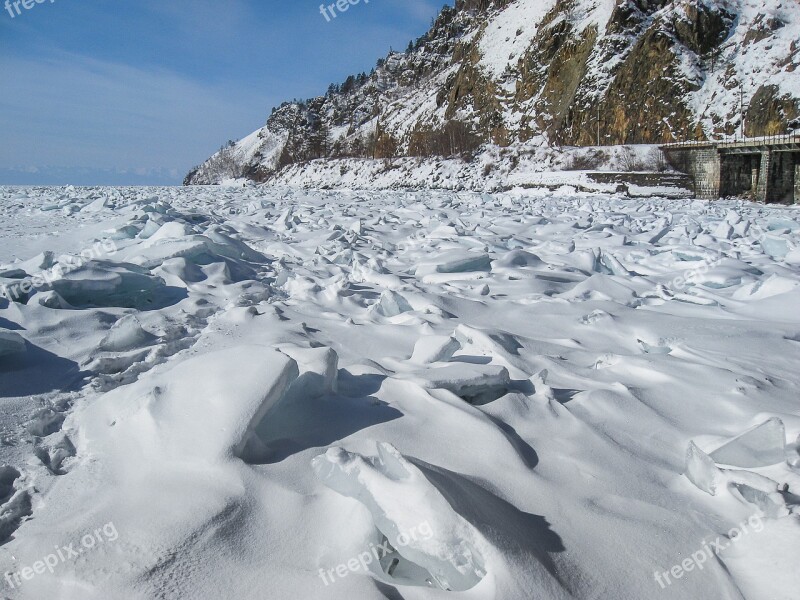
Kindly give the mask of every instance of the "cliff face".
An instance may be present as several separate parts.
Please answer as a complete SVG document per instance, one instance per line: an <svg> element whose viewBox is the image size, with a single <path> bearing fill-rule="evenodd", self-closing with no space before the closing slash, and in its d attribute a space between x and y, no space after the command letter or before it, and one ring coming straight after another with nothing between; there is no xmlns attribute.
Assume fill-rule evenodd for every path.
<svg viewBox="0 0 800 600"><path fill-rule="evenodd" d="M331 87L326 95L301 103L285 103L273 112L265 127L214 155L187 176L187 184L208 184L240 176L263 182L287 166L319 158L472 155L488 144L506 146L537 142L564 145L656 143L739 133L744 113L744 131L751 136L786 132L800 116L800 0L785 0L767 5L755 0L459 0L454 8L445 8L429 31L402 53L391 53L370 72Z"/></svg>

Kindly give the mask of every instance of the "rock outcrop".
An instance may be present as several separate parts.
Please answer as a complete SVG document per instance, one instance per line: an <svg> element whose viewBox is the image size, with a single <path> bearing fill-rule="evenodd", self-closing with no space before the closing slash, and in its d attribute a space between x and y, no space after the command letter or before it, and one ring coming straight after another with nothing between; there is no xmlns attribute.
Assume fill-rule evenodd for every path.
<svg viewBox="0 0 800 600"><path fill-rule="evenodd" d="M471 156L490 145L504 147L530 143L576 146L653 143L745 133L750 136L784 133L800 116L800 5L797 0L765 5L754 0L458 0L453 8L445 7L430 30L402 53L389 53L371 72L349 77L343 84L331 86L326 95L303 102L287 102L273 111L263 128L238 142L229 144L186 176L186 184L211 184L235 177L264 182L286 167L314 159L351 157L386 158L405 156Z"/></svg>

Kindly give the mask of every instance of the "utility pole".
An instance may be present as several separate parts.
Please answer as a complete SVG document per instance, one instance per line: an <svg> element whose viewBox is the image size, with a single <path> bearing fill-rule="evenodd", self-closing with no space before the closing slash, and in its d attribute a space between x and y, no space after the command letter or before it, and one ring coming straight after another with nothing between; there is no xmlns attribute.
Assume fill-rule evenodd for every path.
<svg viewBox="0 0 800 600"><path fill-rule="evenodd" d="M600 144L600 100L598 100L597 105L597 124L596 122L597 130L597 145L599 148Z"/></svg>
<svg viewBox="0 0 800 600"><path fill-rule="evenodd" d="M740 98L740 135L742 139L745 139L745 124L746 110L749 109L749 104L746 105L744 102L744 95L743 86L740 82L739 92Z"/></svg>
<svg viewBox="0 0 800 600"><path fill-rule="evenodd" d="M743 97L743 87L740 81L739 91L740 101L740 137L744 139L744 120Z"/></svg>

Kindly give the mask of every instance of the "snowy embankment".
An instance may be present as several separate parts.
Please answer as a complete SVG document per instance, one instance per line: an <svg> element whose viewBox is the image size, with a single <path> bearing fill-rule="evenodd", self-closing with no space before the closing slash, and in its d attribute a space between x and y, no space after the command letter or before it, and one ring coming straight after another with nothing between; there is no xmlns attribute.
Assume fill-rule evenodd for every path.
<svg viewBox="0 0 800 600"><path fill-rule="evenodd" d="M0 299L0 404L3 410L0 459L0 549L3 595L16 599L287 598L519 599L618 598L793 599L800 587L797 573L800 407L800 209L729 202L712 203L538 190L490 194L442 192L336 192L251 188L0 189L0 283L13 299Z"/></svg>
<svg viewBox="0 0 800 600"><path fill-rule="evenodd" d="M621 189L630 197L647 197L657 195L673 198L687 198L691 195L689 177L671 169L657 145L643 145L557 148L547 145L542 137L523 144L516 144L506 148L488 145L473 158L444 158L402 157L387 159L350 158L322 159L285 166L264 184L279 188L385 190L438 190L492 192L508 191L518 187L555 190L564 186L572 186L576 191L614 193ZM251 183L245 179L223 179L219 182L224 185L241 185Z"/></svg>

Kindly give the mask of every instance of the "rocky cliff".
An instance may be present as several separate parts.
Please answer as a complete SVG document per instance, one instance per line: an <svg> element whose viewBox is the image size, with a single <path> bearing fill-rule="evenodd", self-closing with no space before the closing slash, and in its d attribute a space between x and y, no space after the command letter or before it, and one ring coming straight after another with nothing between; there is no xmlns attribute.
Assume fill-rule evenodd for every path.
<svg viewBox="0 0 800 600"><path fill-rule="evenodd" d="M552 147L652 143L726 135L760 135L781 133L800 124L800 0L577 0L457 0L455 7L445 7L429 31L402 53L391 53L370 72L331 86L326 95L300 103L285 103L273 111L263 128L221 150L187 176L186 184L209 184L236 177L266 182L284 168L314 159L352 157L368 158L474 156L489 149L547 144Z"/></svg>

